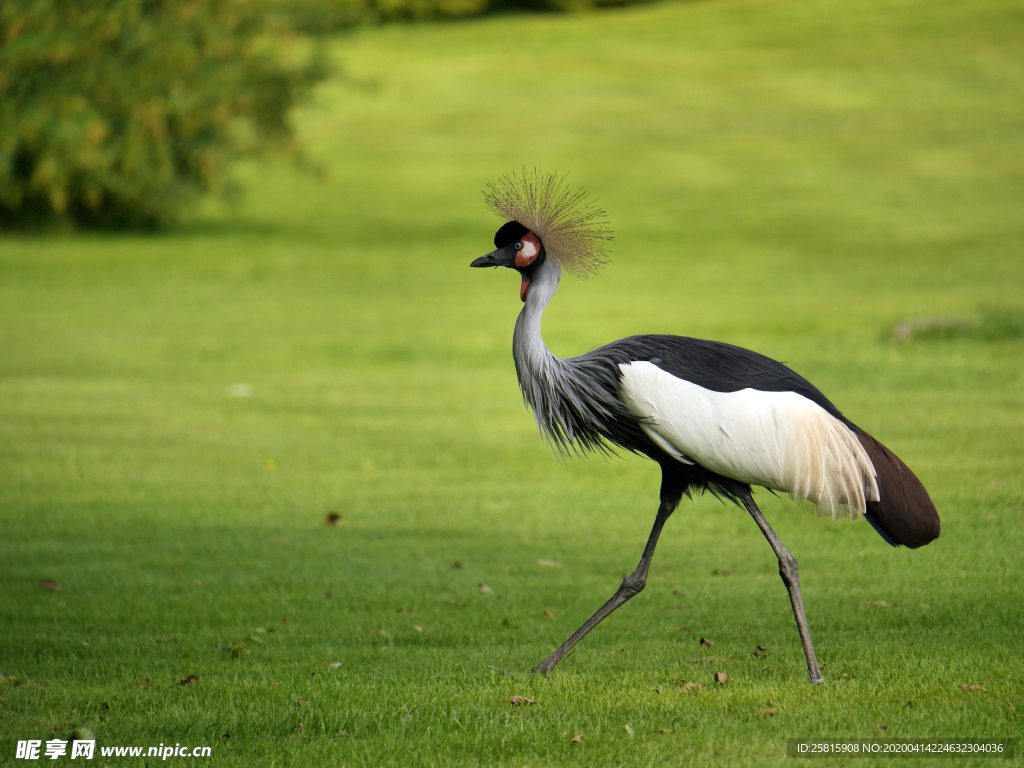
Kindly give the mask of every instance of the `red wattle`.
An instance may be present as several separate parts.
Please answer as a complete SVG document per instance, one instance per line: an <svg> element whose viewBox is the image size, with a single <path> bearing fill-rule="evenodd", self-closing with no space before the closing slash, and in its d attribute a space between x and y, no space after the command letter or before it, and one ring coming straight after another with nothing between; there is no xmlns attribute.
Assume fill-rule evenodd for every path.
<svg viewBox="0 0 1024 768"><path fill-rule="evenodd" d="M529 290L530 284L530 280L524 280L521 282L520 295L521 301L525 303Z"/></svg>

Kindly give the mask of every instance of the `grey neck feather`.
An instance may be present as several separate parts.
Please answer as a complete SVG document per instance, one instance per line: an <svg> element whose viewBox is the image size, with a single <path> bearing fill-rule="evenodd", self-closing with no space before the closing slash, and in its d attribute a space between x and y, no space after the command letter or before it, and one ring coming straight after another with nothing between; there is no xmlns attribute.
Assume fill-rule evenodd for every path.
<svg viewBox="0 0 1024 768"><path fill-rule="evenodd" d="M580 357L564 359L554 356L545 345L541 333L541 318L560 282L561 268L552 258L546 258L533 275L526 302L516 322L513 340L513 353L519 382L526 403L534 412L539 430L559 454L584 453L590 450L608 451L608 442L632 451L641 450L647 442L635 417L628 412L618 397L620 373L617 360L598 349Z"/></svg>

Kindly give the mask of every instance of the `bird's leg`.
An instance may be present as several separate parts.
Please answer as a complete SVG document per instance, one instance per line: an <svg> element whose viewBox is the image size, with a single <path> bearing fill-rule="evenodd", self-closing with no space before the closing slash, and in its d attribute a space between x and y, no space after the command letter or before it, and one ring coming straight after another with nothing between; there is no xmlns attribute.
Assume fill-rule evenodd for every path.
<svg viewBox="0 0 1024 768"><path fill-rule="evenodd" d="M663 525L675 509L678 502L677 496L674 501L663 499L641 559L635 571L624 579L621 585L612 597L568 639L548 657L534 668L534 672L548 672L591 630L616 609L644 589L650 565Z"/></svg>
<svg viewBox="0 0 1024 768"><path fill-rule="evenodd" d="M797 561L777 536L755 503L748 491L741 496L744 506L756 522L778 558L780 575L789 593L798 630L805 655L810 680L814 683L822 683L823 679L816 658L805 615L799 582Z"/></svg>

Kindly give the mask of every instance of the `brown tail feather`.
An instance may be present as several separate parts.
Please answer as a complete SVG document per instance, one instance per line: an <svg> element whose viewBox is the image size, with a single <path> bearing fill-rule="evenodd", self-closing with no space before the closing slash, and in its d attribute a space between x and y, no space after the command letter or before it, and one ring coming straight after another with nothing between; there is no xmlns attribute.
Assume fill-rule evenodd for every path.
<svg viewBox="0 0 1024 768"><path fill-rule="evenodd" d="M940 533L940 521L935 507L923 485L903 461L878 441L862 431L858 436L876 471L880 501L867 503L867 518L883 537L892 544L900 544L912 548L918 548L936 539Z"/></svg>

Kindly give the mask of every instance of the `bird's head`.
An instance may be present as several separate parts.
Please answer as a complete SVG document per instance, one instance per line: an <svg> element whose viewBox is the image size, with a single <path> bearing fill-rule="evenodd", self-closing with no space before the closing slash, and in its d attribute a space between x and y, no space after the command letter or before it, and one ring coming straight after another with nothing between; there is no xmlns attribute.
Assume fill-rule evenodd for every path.
<svg viewBox="0 0 1024 768"><path fill-rule="evenodd" d="M517 270L521 275L520 298L525 303L533 276L545 261L546 255L543 244L535 234L517 221L509 221L498 230L494 237L495 250L473 261L470 267L507 267Z"/></svg>
<svg viewBox="0 0 1024 768"><path fill-rule="evenodd" d="M516 269L522 277L520 296L525 304L533 282L536 287L534 301L545 296L539 287L546 284L554 290L562 269L582 277L595 273L606 260L604 242L611 239L611 232L604 220L604 211L589 201L587 194L582 190L573 191L567 184L566 177L537 171L529 172L524 168L521 174L510 174L489 185L485 198L487 205L505 221L494 237L495 250L473 261L471 267L505 267Z"/></svg>

